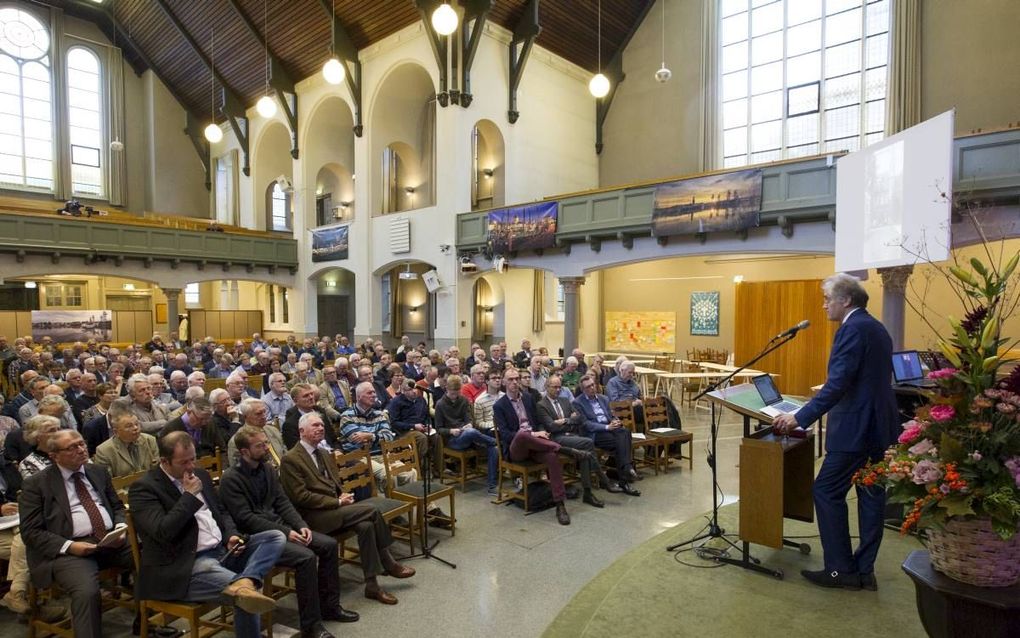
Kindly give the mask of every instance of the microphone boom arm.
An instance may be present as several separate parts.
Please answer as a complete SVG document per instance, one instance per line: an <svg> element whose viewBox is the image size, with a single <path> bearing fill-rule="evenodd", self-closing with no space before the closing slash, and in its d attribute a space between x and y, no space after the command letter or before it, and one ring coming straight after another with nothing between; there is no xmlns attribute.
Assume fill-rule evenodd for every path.
<svg viewBox="0 0 1020 638"><path fill-rule="evenodd" d="M729 381L738 374L796 337L797 332L787 335L780 335L770 340L763 350L754 357L731 372L726 376L719 379L709 384L704 390L694 397L691 401L695 402L709 393L714 391Z"/></svg>

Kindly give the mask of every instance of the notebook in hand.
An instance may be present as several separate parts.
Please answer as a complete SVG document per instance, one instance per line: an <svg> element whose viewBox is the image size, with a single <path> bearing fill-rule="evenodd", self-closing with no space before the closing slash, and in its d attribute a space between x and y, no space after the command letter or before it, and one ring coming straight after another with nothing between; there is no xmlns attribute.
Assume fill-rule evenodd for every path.
<svg viewBox="0 0 1020 638"><path fill-rule="evenodd" d="M769 374L764 374L752 378L752 381L765 405L760 411L768 416L775 417L781 414L795 414L802 406L784 399Z"/></svg>

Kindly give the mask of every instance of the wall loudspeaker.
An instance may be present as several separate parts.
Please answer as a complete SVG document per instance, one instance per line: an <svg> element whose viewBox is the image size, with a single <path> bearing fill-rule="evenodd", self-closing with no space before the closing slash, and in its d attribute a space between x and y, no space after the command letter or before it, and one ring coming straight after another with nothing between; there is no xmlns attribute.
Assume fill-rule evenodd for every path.
<svg viewBox="0 0 1020 638"><path fill-rule="evenodd" d="M437 271L433 269L422 274L422 279L428 292L433 293L437 291L442 286Z"/></svg>

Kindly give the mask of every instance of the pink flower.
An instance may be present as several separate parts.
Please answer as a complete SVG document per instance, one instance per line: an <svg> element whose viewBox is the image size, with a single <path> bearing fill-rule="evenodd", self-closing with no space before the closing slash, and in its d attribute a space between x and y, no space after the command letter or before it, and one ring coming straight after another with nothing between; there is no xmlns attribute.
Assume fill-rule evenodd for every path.
<svg viewBox="0 0 1020 638"><path fill-rule="evenodd" d="M932 419L939 422L943 422L948 421L955 416L955 409L949 405L939 404L931 407L929 412Z"/></svg>
<svg viewBox="0 0 1020 638"><path fill-rule="evenodd" d="M979 451L974 451L969 455L972 461L977 462L981 460L982 460L983 456Z"/></svg>
<svg viewBox="0 0 1020 638"><path fill-rule="evenodd" d="M922 460L914 467L913 474L913 483L920 485L936 482L942 477L943 473L939 463L931 460Z"/></svg>
<svg viewBox="0 0 1020 638"><path fill-rule="evenodd" d="M1017 412L1017 407L1009 403L1001 402L995 405L997 410L1001 413L1009 415Z"/></svg>
<svg viewBox="0 0 1020 638"><path fill-rule="evenodd" d="M930 379L936 379L934 380L951 378L959 371L954 368L942 368L944 369L935 370L928 373L927 377Z"/></svg>
<svg viewBox="0 0 1020 638"><path fill-rule="evenodd" d="M907 450L912 455L919 456L927 454L934 449L935 445L930 439L924 438L922 439Z"/></svg>
<svg viewBox="0 0 1020 638"><path fill-rule="evenodd" d="M904 430L898 438L898 442L902 444L910 444L924 431L925 427L924 425L914 420L912 420L904 424Z"/></svg>

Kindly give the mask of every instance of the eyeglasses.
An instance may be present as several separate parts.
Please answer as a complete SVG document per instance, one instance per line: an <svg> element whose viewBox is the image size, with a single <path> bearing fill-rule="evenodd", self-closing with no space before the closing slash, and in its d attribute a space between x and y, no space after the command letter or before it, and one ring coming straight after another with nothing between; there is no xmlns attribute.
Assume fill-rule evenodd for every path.
<svg viewBox="0 0 1020 638"><path fill-rule="evenodd" d="M79 441L70 444L65 447L57 449L56 452L63 452L75 450L80 449L85 449L88 445L83 441Z"/></svg>

